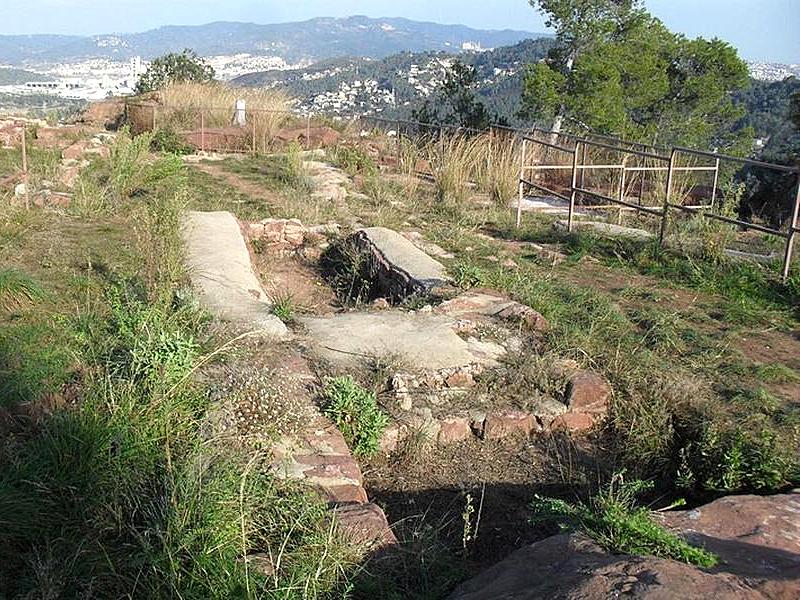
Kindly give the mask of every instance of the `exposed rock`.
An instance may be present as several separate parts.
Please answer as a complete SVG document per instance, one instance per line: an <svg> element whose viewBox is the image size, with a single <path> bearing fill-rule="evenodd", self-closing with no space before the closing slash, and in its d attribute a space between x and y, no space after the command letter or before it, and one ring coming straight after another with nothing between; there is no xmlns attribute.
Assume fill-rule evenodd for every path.
<svg viewBox="0 0 800 600"><path fill-rule="evenodd" d="M65 160L79 160L89 148L89 141L84 139L85 140L79 140L66 147L62 152L62 158Z"/></svg>
<svg viewBox="0 0 800 600"><path fill-rule="evenodd" d="M69 126L48 127L44 127L36 129L36 145L49 148L58 148L62 149L73 144L76 138L83 137L90 131L88 128L75 125L67 125Z"/></svg>
<svg viewBox="0 0 800 600"><path fill-rule="evenodd" d="M397 448L400 441L402 441L408 435L408 429L405 424L395 423L390 423L385 430L379 442L379 448L381 452L389 454L393 453Z"/></svg>
<svg viewBox="0 0 800 600"><path fill-rule="evenodd" d="M652 599L678 598L739 599L800 598L800 491L788 494L768 497L746 496L724 498L695 510L656 514L665 524L694 543L700 543L720 557L720 565L709 570L666 559L610 554L582 534L557 535L518 550L501 562L461 586L450 596L451 600L487 600L501 598L528 600L543 598L594 599L625 597Z"/></svg>
<svg viewBox="0 0 800 600"><path fill-rule="evenodd" d="M235 322L250 328L257 327L266 335L284 337L288 335L286 327L278 318L270 313L270 302L253 271L247 247L238 222L229 212L189 212L184 215L182 226L182 234L186 248L186 259L192 281L206 307L219 318Z"/></svg>
<svg viewBox="0 0 800 600"><path fill-rule="evenodd" d="M242 152L250 150L251 146L250 131L246 128L230 126L229 127L207 128L203 130L197 129L190 131L179 132L180 137L189 145L200 150L211 152Z"/></svg>
<svg viewBox="0 0 800 600"><path fill-rule="evenodd" d="M439 445L446 445L470 439L473 435L470 418L465 416L452 416L439 420L440 428L437 440Z"/></svg>
<svg viewBox="0 0 800 600"><path fill-rule="evenodd" d="M59 183L72 190L80 174L80 166L76 165L62 165L59 174Z"/></svg>
<svg viewBox="0 0 800 600"><path fill-rule="evenodd" d="M427 254L434 257L448 259L453 259L454 255L435 244L424 239L423 235L419 232L415 231L406 231L401 233L401 235L413 243L418 248Z"/></svg>
<svg viewBox="0 0 800 600"><path fill-rule="evenodd" d="M276 134L275 139L284 143L293 142L297 142L304 146L315 148L323 148L335 146L341 138L341 134L337 131L327 126L314 126L310 128L303 127L282 129Z"/></svg>
<svg viewBox="0 0 800 600"><path fill-rule="evenodd" d="M318 353L329 361L342 366L353 366L365 357L386 355L396 353L403 355L414 367L431 370L462 367L477 364L493 367L504 350L496 344L462 340L453 330L448 319L440 316L396 311L384 311L369 313L343 313L325 317L302 317L298 320L305 326Z"/></svg>
<svg viewBox="0 0 800 600"><path fill-rule="evenodd" d="M626 238L641 241L648 241L654 237L652 233L641 229L625 227L615 224L593 221L573 221L573 228L577 230L589 231L597 234L603 237L618 238ZM553 227L559 230L566 231L568 223L564 220L559 220L554 222Z"/></svg>
<svg viewBox="0 0 800 600"><path fill-rule="evenodd" d="M449 284L450 280L443 265L420 250L404 237L392 230L381 227L373 227L357 231L352 238L358 246L370 255L371 259L370 273L378 289L387 296L396 299L402 299L415 294L427 294L437 287Z"/></svg>
<svg viewBox="0 0 800 600"><path fill-rule="evenodd" d="M257 222L248 224L248 231L250 238L263 241L273 250L292 249L296 249L302 246L306 240L306 229L300 220L296 219L274 219L270 218Z"/></svg>
<svg viewBox="0 0 800 600"><path fill-rule="evenodd" d="M595 420L591 415L583 413L574 413L568 412L556 417L551 423L549 427L553 430L563 429L572 433L582 433L591 430L594 426Z"/></svg>
<svg viewBox="0 0 800 600"><path fill-rule="evenodd" d="M119 128L124 121L126 108L124 98L110 98L108 99L91 103L78 119L79 122L109 130L115 130Z"/></svg>
<svg viewBox="0 0 800 600"><path fill-rule="evenodd" d="M588 371L580 371L572 377L567 391L566 404L570 412L578 412L593 415L603 415L607 412L611 393L611 389L607 381L598 374Z"/></svg>
<svg viewBox="0 0 800 600"><path fill-rule="evenodd" d="M24 124L12 121L10 122L0 122L0 147L7 148L17 148L20 146Z"/></svg>
<svg viewBox="0 0 800 600"><path fill-rule="evenodd" d="M370 550L374 550L397 544L397 540L389 525L384 513L377 505L370 503L365 504L355 504L340 506L335 509L336 521L339 530L352 544L368 546Z"/></svg>
<svg viewBox="0 0 800 600"><path fill-rule="evenodd" d="M541 429L534 415L522 411L512 410L501 412L491 413L486 416L483 431L483 438L489 440L503 439L516 435L521 435L528 436L535 432L540 431Z"/></svg>
<svg viewBox="0 0 800 600"><path fill-rule="evenodd" d="M549 325L544 317L532 308L512 300L492 290L471 290L462 293L450 300L443 302L436 308L435 312L459 319L459 328L463 331L468 329L467 324L471 321L481 322L483 317L521 323L531 330L541 332L546 331Z"/></svg>

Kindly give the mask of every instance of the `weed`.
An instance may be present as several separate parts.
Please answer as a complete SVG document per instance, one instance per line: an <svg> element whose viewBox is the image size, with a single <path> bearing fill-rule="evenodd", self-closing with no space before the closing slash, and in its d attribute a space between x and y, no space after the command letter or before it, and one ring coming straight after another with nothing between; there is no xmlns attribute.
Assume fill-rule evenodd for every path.
<svg viewBox="0 0 800 600"><path fill-rule="evenodd" d="M670 532L653 520L648 509L636 506L636 497L642 492L652 488L652 483L637 480L625 482L621 473L615 475L608 485L586 503L571 504L561 500L536 496L531 506L534 513L533 520L549 522L556 521L563 529L576 529L584 531L608 551L637 555L649 555L672 559L708 568L717 564L718 558L706 550L693 546Z"/></svg>
<svg viewBox="0 0 800 600"><path fill-rule="evenodd" d="M378 450L378 443L382 434L389 422L388 417L379 409L374 393L368 391L361 387L350 377L339 377L329 381L325 388L325 413L333 420L344 436L355 455L364 457L375 454Z"/></svg>
<svg viewBox="0 0 800 600"><path fill-rule="evenodd" d="M287 292L278 295L272 298L272 302L271 313L279 318L284 323L289 324L294 321L297 308L295 302L293 293Z"/></svg>
<svg viewBox="0 0 800 600"><path fill-rule="evenodd" d="M342 303L353 306L368 302L374 298L376 293L373 282L369 275L372 263L370 256L351 239L340 239L332 242L321 258L320 263L323 275Z"/></svg>
<svg viewBox="0 0 800 600"><path fill-rule="evenodd" d="M695 486L702 490L729 493L752 491L759 492L777 490L800 480L800 466L781 443L775 432L758 420L752 419L748 426L742 425L727 426L713 422L705 424L697 440L689 443L681 449L680 480L685 487Z"/></svg>
<svg viewBox="0 0 800 600"><path fill-rule="evenodd" d="M771 363L758 366L755 374L758 379L767 383L773 383L778 384L800 382L800 375L797 371L779 363Z"/></svg>
<svg viewBox="0 0 800 600"><path fill-rule="evenodd" d="M456 284L463 289L473 288L485 284L485 277L481 268L472 263L464 261L458 261L451 266L451 273Z"/></svg>
<svg viewBox="0 0 800 600"><path fill-rule="evenodd" d="M370 176L371 177L377 175L378 169L369 154L359 146L351 146L339 145L332 150L332 161L351 176L360 175Z"/></svg>

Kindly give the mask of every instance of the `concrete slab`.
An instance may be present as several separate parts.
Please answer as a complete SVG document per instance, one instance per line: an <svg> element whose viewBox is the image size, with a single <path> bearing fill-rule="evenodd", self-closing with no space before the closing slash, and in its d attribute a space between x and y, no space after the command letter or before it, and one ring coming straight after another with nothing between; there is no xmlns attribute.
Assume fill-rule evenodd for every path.
<svg viewBox="0 0 800 600"><path fill-rule="evenodd" d="M569 211L569 203L562 199L552 196L529 196L522 199L522 212L535 212L554 215L568 215ZM587 216L586 212L576 207L574 216L582 217ZM518 207L519 200L515 198L510 202L510 206L515 209Z"/></svg>
<svg viewBox="0 0 800 600"><path fill-rule="evenodd" d="M452 318L436 315L395 311L386 311L379 313L344 313L325 318L307 317L299 320L307 330L319 354L333 363L343 366L351 366L368 357L401 354L416 367L431 370L452 368L473 364L493 366L505 350L497 344L462 339L452 330Z"/></svg>
<svg viewBox="0 0 800 600"><path fill-rule="evenodd" d="M437 261L418 248L410 241L397 232L381 226L358 230L354 235L357 245L373 256L372 275L376 278L378 286L384 294L394 298L403 298L416 293L427 293L437 287L448 285L451 281L443 264Z"/></svg>
<svg viewBox="0 0 800 600"><path fill-rule="evenodd" d="M249 253L238 222L230 212L188 212L183 217L181 231L186 249L186 262L193 285L197 291L201 302L215 317L261 331L266 335L278 337L288 337L288 331L285 325L275 316L270 313L271 306L268 298L252 269Z"/></svg>

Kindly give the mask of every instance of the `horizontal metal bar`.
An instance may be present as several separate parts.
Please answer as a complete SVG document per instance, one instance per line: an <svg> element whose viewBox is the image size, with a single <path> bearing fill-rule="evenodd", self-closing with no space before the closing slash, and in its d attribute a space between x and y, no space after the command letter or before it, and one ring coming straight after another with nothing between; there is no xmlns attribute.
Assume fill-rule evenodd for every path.
<svg viewBox="0 0 800 600"><path fill-rule="evenodd" d="M522 183L543 191L553 195L558 198L559 198L568 202L571 200L570 197L566 196L555 191L549 189L544 186L538 184L524 179L520 179L520 183Z"/></svg>
<svg viewBox="0 0 800 600"><path fill-rule="evenodd" d="M663 210L644 206L613 198L582 188L575 188L577 192L578 192L608 201L614 204L618 204L629 207L636 210L657 216L661 216L663 214Z"/></svg>
<svg viewBox="0 0 800 600"><path fill-rule="evenodd" d="M708 212L702 212L702 209L670 203L670 207L692 214L697 214L707 218L724 222L742 227L746 229L751 229L779 237L784 238L788 237L787 233L754 223L742 221Z"/></svg>
<svg viewBox="0 0 800 600"><path fill-rule="evenodd" d="M571 170L573 166L569 165L528 165L523 167L523 169L534 170Z"/></svg>
<svg viewBox="0 0 800 600"><path fill-rule="evenodd" d="M567 153L572 154L574 151L574 149L563 147L556 144L551 143L542 141L528 136L529 135L522 135L523 139L541 145L561 151Z"/></svg>
<svg viewBox="0 0 800 600"><path fill-rule="evenodd" d="M670 161L669 157L641 151L621 148L620 147L585 139L579 139L577 142L593 146L633 155L665 161Z"/></svg>
<svg viewBox="0 0 800 600"><path fill-rule="evenodd" d="M576 168L580 170L581 169L589 170L596 169L612 169L619 170L625 167L621 164L617 165L598 165L592 164L590 165L577 165Z"/></svg>
<svg viewBox="0 0 800 600"><path fill-rule="evenodd" d="M745 158L692 149L681 147L675 147L674 150L681 153L689 154L716 159L729 161L772 169L779 171L795 173L800 173L800 168L777 164Z"/></svg>

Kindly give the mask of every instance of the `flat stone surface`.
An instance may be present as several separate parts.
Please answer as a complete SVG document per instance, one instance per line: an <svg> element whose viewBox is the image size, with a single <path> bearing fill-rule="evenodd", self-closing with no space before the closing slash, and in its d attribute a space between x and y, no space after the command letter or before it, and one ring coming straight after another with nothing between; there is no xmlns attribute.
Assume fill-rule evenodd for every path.
<svg viewBox="0 0 800 600"><path fill-rule="evenodd" d="M365 358L399 353L414 365L427 369L441 369L459 367L476 363L493 366L505 350L496 344L475 340L465 341L451 329L452 319L436 315L395 311L383 311L379 313L347 313L324 317L309 317L298 319L305 326L319 354L334 363L341 365L354 365Z"/></svg>
<svg viewBox="0 0 800 600"><path fill-rule="evenodd" d="M395 231L382 227L373 227L359 230L355 234L360 241L376 254L379 260L393 272L406 276L413 287L418 287L428 291L435 287L447 284L451 281L443 264L437 261L418 248L410 241Z"/></svg>
<svg viewBox="0 0 800 600"><path fill-rule="evenodd" d="M269 300L252 268L248 250L238 222L230 212L189 212L184 215L182 225L182 235L186 248L186 261L191 279L203 305L216 317L258 330L269 336L288 337L288 329L277 317L271 314Z"/></svg>
<svg viewBox="0 0 800 600"><path fill-rule="evenodd" d="M635 228L631 228L609 223L594 221L573 221L573 229L593 232L603 237L620 238L625 238L644 241L654 238L653 234L644 230ZM557 229L566 231L568 224L566 220L557 220L553 226Z"/></svg>
<svg viewBox="0 0 800 600"><path fill-rule="evenodd" d="M569 211L569 202L559 198L551 196L529 196L522 199L522 212L537 212L545 214L564 215L568 215ZM510 202L512 208L516 209L520 201L516 198ZM586 216L586 212L581 212L576 208L573 214L575 216Z"/></svg>

